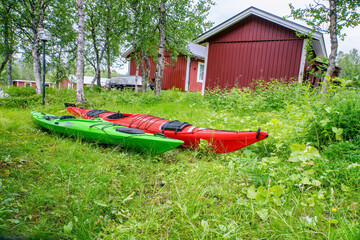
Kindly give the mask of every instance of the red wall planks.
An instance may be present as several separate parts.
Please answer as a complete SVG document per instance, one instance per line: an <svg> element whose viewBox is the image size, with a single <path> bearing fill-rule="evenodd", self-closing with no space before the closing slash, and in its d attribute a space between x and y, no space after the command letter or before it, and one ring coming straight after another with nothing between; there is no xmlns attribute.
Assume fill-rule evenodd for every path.
<svg viewBox="0 0 360 240"><path fill-rule="evenodd" d="M208 39L209 43L209 47L207 71L206 88L212 88L216 87L225 88L230 88L235 86L242 87L248 87L253 80L261 79L268 80L273 78L290 80L289 79L298 77L303 44L303 39L297 37L295 31L291 30L269 21L252 15L231 27Z"/></svg>
<svg viewBox="0 0 360 240"><path fill-rule="evenodd" d="M183 55L179 55L177 59L177 61L174 61L168 56L165 57L165 69L163 74L162 89L167 89L176 88L180 90L185 90L186 66L187 68L187 57ZM130 62L130 75L135 75L136 73L136 67L135 63L132 59ZM155 65L151 59L150 62L151 64L150 79L153 79L155 74ZM141 69L139 69L139 76L141 76Z"/></svg>

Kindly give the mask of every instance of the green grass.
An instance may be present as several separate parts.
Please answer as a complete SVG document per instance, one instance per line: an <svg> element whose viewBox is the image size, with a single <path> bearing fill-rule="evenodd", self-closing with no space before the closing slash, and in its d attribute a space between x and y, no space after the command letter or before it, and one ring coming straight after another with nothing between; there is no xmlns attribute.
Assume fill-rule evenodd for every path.
<svg viewBox="0 0 360 240"><path fill-rule="evenodd" d="M229 92L215 90L203 97L197 93L188 93L176 91L163 91L161 96L155 96L151 93L135 95L132 91L86 91L87 107L124 112L149 114L173 120L187 121L197 126L220 129L243 130L255 130L259 127L270 134L269 138L238 151L225 154L214 154L205 150L176 149L162 154L152 155L123 150L115 146L105 145L66 137L42 130L31 121L30 112L34 110L61 115L69 115L62 103L75 101L75 90L47 90L46 107L41 106L41 98L24 89L11 89L12 98L0 99L0 236L14 238L37 239L360 239L360 196L359 192L360 166L359 138L353 137L352 133L359 131L356 118L360 108L358 101L360 97L357 90L342 87L331 90L329 96L321 97L317 90L295 84L285 86L274 81L270 86L262 83L254 90L233 90ZM330 111L319 111L326 108ZM347 121L346 115L352 118Z"/></svg>

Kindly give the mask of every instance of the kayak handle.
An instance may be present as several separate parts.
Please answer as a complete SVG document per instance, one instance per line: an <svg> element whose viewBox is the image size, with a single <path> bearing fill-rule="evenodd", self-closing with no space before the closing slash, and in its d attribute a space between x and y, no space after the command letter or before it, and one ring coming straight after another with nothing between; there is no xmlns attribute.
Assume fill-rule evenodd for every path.
<svg viewBox="0 0 360 240"><path fill-rule="evenodd" d="M162 134L164 133L157 132L153 134L156 136L156 135L166 138L166 135Z"/></svg>
<svg viewBox="0 0 360 240"><path fill-rule="evenodd" d="M259 139L261 128L259 128L256 135L256 139Z"/></svg>

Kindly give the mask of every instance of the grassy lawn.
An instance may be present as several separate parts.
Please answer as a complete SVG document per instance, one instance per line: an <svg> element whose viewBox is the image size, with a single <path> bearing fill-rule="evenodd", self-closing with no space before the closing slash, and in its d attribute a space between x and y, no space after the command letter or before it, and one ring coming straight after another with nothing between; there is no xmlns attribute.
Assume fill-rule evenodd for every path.
<svg viewBox="0 0 360 240"><path fill-rule="evenodd" d="M191 150L178 148L162 154L152 155L128 151L115 146L69 138L43 130L31 122L30 111L35 110L60 115L69 115L62 103L75 101L76 95L75 90L61 90L47 89L46 106L41 106L41 97L33 95L33 89L6 89L12 98L0 99L0 237L34 239L360 239L360 195L359 191L360 173L360 95L356 89L342 87L331 89L329 96L321 96L316 90L306 86L273 84L266 86L260 86L254 90L233 90L229 92L213 91L203 97L197 93L190 93L175 91L163 91L161 96L154 96L152 92L136 95L131 91L108 91L97 89L94 93L87 90L88 108L134 113L143 113L174 120L186 121L198 126L218 129L239 130L256 130L260 127L269 133L269 138L232 153L215 154L205 149Z"/></svg>

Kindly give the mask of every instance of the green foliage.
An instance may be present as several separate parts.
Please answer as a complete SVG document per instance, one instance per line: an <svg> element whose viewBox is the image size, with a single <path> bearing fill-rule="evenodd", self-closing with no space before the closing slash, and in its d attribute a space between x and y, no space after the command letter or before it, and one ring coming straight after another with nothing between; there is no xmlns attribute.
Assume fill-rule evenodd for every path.
<svg viewBox="0 0 360 240"><path fill-rule="evenodd" d="M342 69L340 73L340 78L352 81L352 85L359 87L360 85L360 56L357 49L353 49L348 53L343 53L341 50L339 53L337 63Z"/></svg>
<svg viewBox="0 0 360 240"><path fill-rule="evenodd" d="M238 130L256 130L260 127L269 133L269 138L235 152L224 154L215 154L208 150L207 143L203 141L200 150L176 149L158 156L125 151L115 147L65 137L44 131L30 120L30 111L34 109L59 115L68 115L62 103L75 101L76 91L71 89L47 89L46 106L42 107L40 97L37 102L29 102L25 109L20 105L0 105L0 231L2 236L11 238L48 239L160 239L164 238L183 239L252 239L256 238L273 239L358 239L360 226L358 220L360 165L359 139L351 135L360 129L358 115L359 92L344 86L334 86L327 95L321 95L317 89L297 84L284 85L280 80L271 83L259 82L252 89L212 90L203 97L198 93L187 93L170 90L156 96L151 92L135 95L133 90L117 91L98 90L93 92L86 88L88 107L124 112L149 114L173 120L186 121L201 127ZM15 99L27 94L28 88L12 89ZM310 133L316 127L322 127L314 138ZM318 138L324 140L319 149ZM25 99L35 98L30 94Z"/></svg>
<svg viewBox="0 0 360 240"><path fill-rule="evenodd" d="M323 28L324 24L330 22L330 14L335 14L337 17L336 27L335 29L338 36L343 40L346 35L342 33L342 30L347 27L355 27L359 25L358 19L360 15L357 10L360 5L359 1L351 0L352 1L345 0L341 0L337 1L334 1L334 13L331 13L330 7L316 1L309 4L306 8L302 9L295 9L291 2L289 5L291 12L291 16L295 19L299 19L304 21L316 31L331 33L331 26L329 23L326 29Z"/></svg>
<svg viewBox="0 0 360 240"><path fill-rule="evenodd" d="M326 104L326 106L322 105L314 105L313 108L314 115L309 119L309 123L306 141L312 142L319 147L343 140L347 141L355 139L358 139L360 132L360 97L356 90L347 90L336 92Z"/></svg>
<svg viewBox="0 0 360 240"><path fill-rule="evenodd" d="M10 95L10 96L17 97L27 97L34 96L36 94L35 91L35 87L27 87L23 88L15 87L12 87L8 88L4 88L4 91Z"/></svg>

